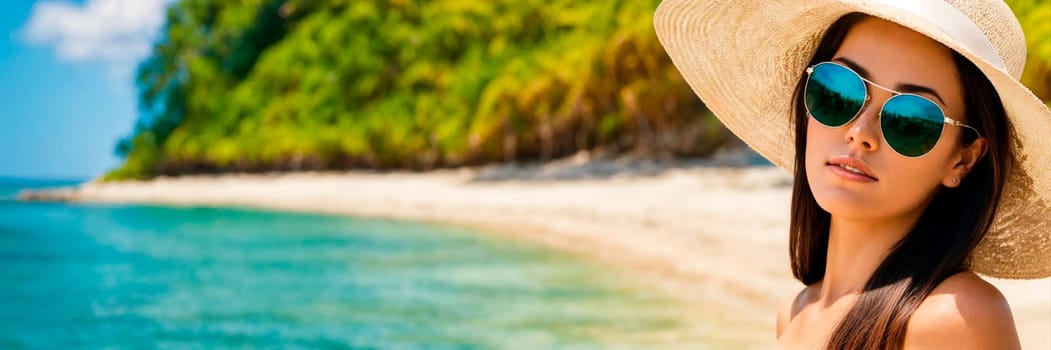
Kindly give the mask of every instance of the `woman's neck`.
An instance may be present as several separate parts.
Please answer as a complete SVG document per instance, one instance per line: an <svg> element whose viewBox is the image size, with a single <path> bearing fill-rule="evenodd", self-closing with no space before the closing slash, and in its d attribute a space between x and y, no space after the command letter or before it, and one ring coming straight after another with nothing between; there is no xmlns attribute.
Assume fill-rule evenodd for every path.
<svg viewBox="0 0 1051 350"><path fill-rule="evenodd" d="M918 218L918 214L893 219L857 220L833 216L830 223L828 248L825 273L820 285L819 300L822 305L829 306L845 296L850 296L860 292L872 274L890 250L908 231Z"/></svg>

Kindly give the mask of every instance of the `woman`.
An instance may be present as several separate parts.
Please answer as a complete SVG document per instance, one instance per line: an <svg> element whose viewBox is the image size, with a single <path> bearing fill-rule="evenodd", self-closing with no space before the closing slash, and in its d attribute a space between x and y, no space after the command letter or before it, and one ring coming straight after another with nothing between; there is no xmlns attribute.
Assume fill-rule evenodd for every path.
<svg viewBox="0 0 1051 350"><path fill-rule="evenodd" d="M1003 278L1039 278L1051 276L1051 212L1047 205L1051 192L1051 110L1018 82L1025 60L1025 40L1011 9L999 1L956 0L860 1L711 1L665 0L655 13L655 27L663 45L687 82L723 123L759 153L795 175L789 244L793 275L807 286L777 313L777 348L883 349L894 348L1010 349L1020 347L1009 306L999 291L974 273Z"/></svg>

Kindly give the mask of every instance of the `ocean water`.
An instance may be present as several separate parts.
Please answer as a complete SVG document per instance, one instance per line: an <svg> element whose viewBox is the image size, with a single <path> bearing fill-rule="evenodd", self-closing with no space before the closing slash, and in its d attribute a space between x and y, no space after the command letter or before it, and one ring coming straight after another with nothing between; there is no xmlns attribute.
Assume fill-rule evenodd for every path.
<svg viewBox="0 0 1051 350"><path fill-rule="evenodd" d="M698 315L628 274L580 258L488 234L440 226L382 220L237 209L13 202L18 189L71 184L60 182L0 180L0 349L36 348L375 348L379 349L704 348L713 332Z"/></svg>

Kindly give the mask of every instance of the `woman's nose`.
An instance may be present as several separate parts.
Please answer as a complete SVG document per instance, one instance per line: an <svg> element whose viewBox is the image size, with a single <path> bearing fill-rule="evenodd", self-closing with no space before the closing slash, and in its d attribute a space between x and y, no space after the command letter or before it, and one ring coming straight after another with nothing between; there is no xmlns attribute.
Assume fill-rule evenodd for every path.
<svg viewBox="0 0 1051 350"><path fill-rule="evenodd" d="M847 129L845 136L845 141L853 148L858 148L860 151L871 152L878 150L880 143L879 111L886 99L870 99Z"/></svg>

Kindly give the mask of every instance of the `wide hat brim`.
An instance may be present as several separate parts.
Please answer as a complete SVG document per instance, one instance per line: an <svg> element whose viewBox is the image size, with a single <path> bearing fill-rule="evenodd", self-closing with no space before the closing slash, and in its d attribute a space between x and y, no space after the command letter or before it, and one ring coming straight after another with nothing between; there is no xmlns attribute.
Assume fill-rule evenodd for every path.
<svg viewBox="0 0 1051 350"><path fill-rule="evenodd" d="M1008 73L982 58L926 19L900 8L875 4L869 1L752 1L746 0L728 1L664 0L655 13L654 24L659 39L674 64L694 91L723 124L753 149L776 165L791 172L794 164L794 137L792 93L826 29L839 18L851 12L862 12L897 23L939 41L974 62L996 88L1015 131L1017 166L1006 182L1000 206L991 229L973 252L970 268L980 274L998 278L1033 279L1051 276L1051 179L1051 110L1017 79L1021 69ZM1014 59L1026 59L1024 51Z"/></svg>

